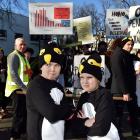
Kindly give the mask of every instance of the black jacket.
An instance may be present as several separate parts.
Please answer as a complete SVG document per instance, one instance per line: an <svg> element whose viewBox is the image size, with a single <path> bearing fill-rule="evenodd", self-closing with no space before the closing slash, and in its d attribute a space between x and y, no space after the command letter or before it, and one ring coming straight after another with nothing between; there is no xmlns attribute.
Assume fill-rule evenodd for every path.
<svg viewBox="0 0 140 140"><path fill-rule="evenodd" d="M84 103L90 103L94 106L96 114L95 121L95 122L92 127L88 128L87 133L88 136L102 136L100 137L107 135L108 132L110 128L111 123L113 120L113 107L111 94L104 89L105 88L101 88L91 93L83 93L80 98L77 106L77 110L81 110Z"/></svg>
<svg viewBox="0 0 140 140"><path fill-rule="evenodd" d="M112 56L111 57L111 66L112 74L112 78L111 93L113 93L113 96L123 96L123 94L125 94L129 93L131 97L132 95L133 97L133 93L135 93L136 87L136 80L134 67L133 63L134 57L134 55L133 55L119 47L117 47L114 52Z"/></svg>
<svg viewBox="0 0 140 140"><path fill-rule="evenodd" d="M77 112L80 110L84 111L83 106L83 105L90 104L95 108L90 108L89 106L88 111L91 112L96 112L95 118L95 122L92 127L86 127L84 124L88 117L84 119L77 118L75 117L71 120L67 121L66 126L66 134L65 132L66 136L68 133L78 138L80 135L80 137L93 136L102 136L100 137L106 136L110 129L111 123L113 120L114 115L113 114L113 108L112 97L110 93L103 88L101 88L97 90L90 93L85 92L84 94L83 92L78 102L76 111L75 112L76 115L74 116L77 116ZM93 113L90 113L92 117L92 114L94 117Z"/></svg>
<svg viewBox="0 0 140 140"><path fill-rule="evenodd" d="M50 94L51 94L51 90L54 88L56 88L60 90L64 93L63 89L61 85L55 81L48 80L40 76L37 76L29 83L27 93L26 99L27 107L27 127L28 139L31 140L41 140L41 134L43 121L44 117L52 124L60 120L64 120L69 117L72 113L72 109L67 102L64 95L60 103L60 105L56 104ZM54 134L55 136L55 133Z"/></svg>

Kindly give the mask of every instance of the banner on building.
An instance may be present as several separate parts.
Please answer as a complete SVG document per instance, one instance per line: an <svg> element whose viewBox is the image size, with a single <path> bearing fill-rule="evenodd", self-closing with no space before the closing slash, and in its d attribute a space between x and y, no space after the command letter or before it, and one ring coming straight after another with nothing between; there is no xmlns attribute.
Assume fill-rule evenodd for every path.
<svg viewBox="0 0 140 140"><path fill-rule="evenodd" d="M75 25L77 30L78 40L80 42L82 42L82 44L89 44L95 42L94 37L93 39L92 27L91 16L86 16L88 17L85 17L74 19L74 27Z"/></svg>
<svg viewBox="0 0 140 140"><path fill-rule="evenodd" d="M140 5L138 6L131 6L129 10L129 27L128 31L129 31L131 36L133 36L135 42L138 43L136 42L140 43Z"/></svg>
<svg viewBox="0 0 140 140"><path fill-rule="evenodd" d="M29 28L30 34L43 34L54 35L73 34L73 4L71 3L30 3L29 6Z"/></svg>
<svg viewBox="0 0 140 140"><path fill-rule="evenodd" d="M128 19L129 21L128 13L128 9L107 9L106 18L106 35L113 38L125 36L128 34Z"/></svg>

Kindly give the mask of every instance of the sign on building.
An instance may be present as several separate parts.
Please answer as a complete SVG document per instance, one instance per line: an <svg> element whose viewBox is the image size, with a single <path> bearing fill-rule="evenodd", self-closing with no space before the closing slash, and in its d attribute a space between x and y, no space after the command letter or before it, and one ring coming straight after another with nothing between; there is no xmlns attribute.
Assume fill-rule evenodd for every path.
<svg viewBox="0 0 140 140"><path fill-rule="evenodd" d="M75 26L77 30L78 40L80 42L82 42L82 44L89 44L95 42L95 39L93 38L92 27L91 16L86 16L88 17L85 17L74 19L74 26Z"/></svg>
<svg viewBox="0 0 140 140"><path fill-rule="evenodd" d="M106 35L113 38L125 36L128 34L128 9L107 9L106 18Z"/></svg>
<svg viewBox="0 0 140 140"><path fill-rule="evenodd" d="M58 35L69 34L73 34L73 13L72 15L73 8L73 4L71 3L29 3L29 28L30 34L41 34Z"/></svg>

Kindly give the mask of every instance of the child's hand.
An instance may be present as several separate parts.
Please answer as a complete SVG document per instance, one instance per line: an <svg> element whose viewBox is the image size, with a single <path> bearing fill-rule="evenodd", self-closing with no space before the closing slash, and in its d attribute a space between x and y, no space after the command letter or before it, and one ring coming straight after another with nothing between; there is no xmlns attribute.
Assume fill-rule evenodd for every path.
<svg viewBox="0 0 140 140"><path fill-rule="evenodd" d="M86 117L82 111L81 110L77 113L77 117L80 118L85 119Z"/></svg>
<svg viewBox="0 0 140 140"><path fill-rule="evenodd" d="M94 124L95 120L94 116L93 118L90 118L85 121L85 125L86 127L90 127Z"/></svg>

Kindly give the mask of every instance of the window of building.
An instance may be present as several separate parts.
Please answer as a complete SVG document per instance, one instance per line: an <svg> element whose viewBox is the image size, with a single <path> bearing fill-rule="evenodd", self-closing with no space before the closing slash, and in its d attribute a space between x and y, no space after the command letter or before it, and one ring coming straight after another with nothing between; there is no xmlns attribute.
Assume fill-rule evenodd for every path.
<svg viewBox="0 0 140 140"><path fill-rule="evenodd" d="M30 35L30 40L33 41L39 41L40 37L40 35Z"/></svg>
<svg viewBox="0 0 140 140"><path fill-rule="evenodd" d="M6 39L7 37L7 31L5 30L0 29L0 39Z"/></svg>
<svg viewBox="0 0 140 140"><path fill-rule="evenodd" d="M19 33L15 33L15 39L21 37L23 37L23 34Z"/></svg>

